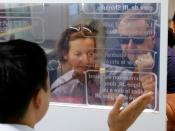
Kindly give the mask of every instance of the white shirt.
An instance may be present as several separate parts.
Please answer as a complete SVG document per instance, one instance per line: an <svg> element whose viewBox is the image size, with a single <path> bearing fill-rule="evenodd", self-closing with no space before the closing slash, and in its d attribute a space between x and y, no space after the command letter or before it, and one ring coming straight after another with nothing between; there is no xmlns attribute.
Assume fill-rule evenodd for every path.
<svg viewBox="0 0 175 131"><path fill-rule="evenodd" d="M0 131L36 131L34 129L26 125L16 124L2 124L1 122L0 127Z"/></svg>

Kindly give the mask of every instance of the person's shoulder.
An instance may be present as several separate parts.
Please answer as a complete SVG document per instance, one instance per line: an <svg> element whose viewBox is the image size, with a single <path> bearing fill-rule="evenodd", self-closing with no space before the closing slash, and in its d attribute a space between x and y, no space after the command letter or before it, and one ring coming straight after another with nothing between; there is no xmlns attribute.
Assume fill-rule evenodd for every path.
<svg viewBox="0 0 175 131"><path fill-rule="evenodd" d="M72 70L71 70L67 72L55 80L51 85L51 89L52 89L66 82L67 81L69 81L72 77L74 71Z"/></svg>
<svg viewBox="0 0 175 131"><path fill-rule="evenodd" d="M73 93L73 92L77 90L77 88L80 88L81 86L80 81L78 79L74 79L73 76L72 77L74 71L70 70L72 71L67 72L67 73L60 77L52 84L51 88L52 96L63 95L69 95Z"/></svg>
<svg viewBox="0 0 175 131"><path fill-rule="evenodd" d="M0 129L3 131L35 131L33 129L25 125L13 124L3 124L1 122L0 126Z"/></svg>
<svg viewBox="0 0 175 131"><path fill-rule="evenodd" d="M0 124L0 129L3 131L21 131L10 124Z"/></svg>

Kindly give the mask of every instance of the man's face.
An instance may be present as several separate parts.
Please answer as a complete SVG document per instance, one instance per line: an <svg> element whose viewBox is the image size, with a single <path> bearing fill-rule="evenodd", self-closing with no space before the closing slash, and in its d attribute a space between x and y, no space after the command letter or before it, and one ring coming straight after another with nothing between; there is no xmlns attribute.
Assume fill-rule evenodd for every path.
<svg viewBox="0 0 175 131"><path fill-rule="evenodd" d="M146 53L145 50L152 50L154 47L153 41L153 37L151 36L146 36L147 32L148 26L145 20L143 19L124 19L119 23L119 27L118 29L120 37L119 39L122 51L124 52L129 59L130 60L133 62L137 59L139 55L143 54L143 52Z"/></svg>

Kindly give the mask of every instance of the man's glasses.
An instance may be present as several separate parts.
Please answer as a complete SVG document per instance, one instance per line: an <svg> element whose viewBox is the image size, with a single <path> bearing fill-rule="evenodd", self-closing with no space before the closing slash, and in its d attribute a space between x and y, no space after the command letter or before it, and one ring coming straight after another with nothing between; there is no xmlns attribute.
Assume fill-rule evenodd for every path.
<svg viewBox="0 0 175 131"><path fill-rule="evenodd" d="M131 39L133 43L134 44L139 45L144 43L145 37L141 36L143 37L138 36L136 37L137 36L133 37L129 37L126 36L122 37L118 38L118 39L121 45L122 44L128 44Z"/></svg>

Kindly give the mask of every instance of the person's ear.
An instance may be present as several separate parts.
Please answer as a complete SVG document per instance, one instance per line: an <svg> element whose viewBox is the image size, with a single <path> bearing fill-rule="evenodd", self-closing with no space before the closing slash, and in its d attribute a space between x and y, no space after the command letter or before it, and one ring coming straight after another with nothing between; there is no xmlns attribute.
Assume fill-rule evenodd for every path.
<svg viewBox="0 0 175 131"><path fill-rule="evenodd" d="M35 121L37 122L42 119L46 112L48 108L48 106L49 100L47 95L46 97L46 93L44 89L42 88L40 89L39 89L33 97L32 100L32 112L33 112L35 117Z"/></svg>
<svg viewBox="0 0 175 131"><path fill-rule="evenodd" d="M39 89L36 93L33 98L33 101L35 109L40 109L42 107L43 101L43 96L44 90L43 89Z"/></svg>
<svg viewBox="0 0 175 131"><path fill-rule="evenodd" d="M61 56L63 60L63 61L67 61L68 59L68 53L64 50L61 51Z"/></svg>
<svg viewBox="0 0 175 131"><path fill-rule="evenodd" d="M65 56L63 57L66 62L68 58L67 55L63 55Z"/></svg>

